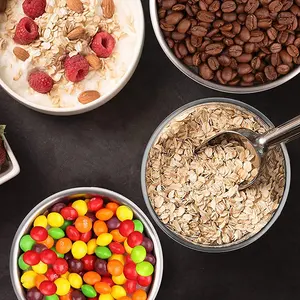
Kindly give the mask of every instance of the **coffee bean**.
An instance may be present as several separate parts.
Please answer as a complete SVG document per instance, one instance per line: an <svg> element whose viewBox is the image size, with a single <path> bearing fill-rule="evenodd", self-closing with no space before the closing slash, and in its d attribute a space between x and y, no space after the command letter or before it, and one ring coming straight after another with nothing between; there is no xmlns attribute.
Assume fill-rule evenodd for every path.
<svg viewBox="0 0 300 300"><path fill-rule="evenodd" d="M160 26L162 30L169 32L174 31L175 27L175 25L171 25L167 23L166 22L161 20L160 22Z"/></svg>
<svg viewBox="0 0 300 300"><path fill-rule="evenodd" d="M210 55L206 53L202 52L201 55L201 60L202 62L206 62Z"/></svg>
<svg viewBox="0 0 300 300"><path fill-rule="evenodd" d="M228 50L228 54L232 57L237 57L241 55L243 51L243 48L241 46L237 45L232 45L234 46L230 46Z"/></svg>
<svg viewBox="0 0 300 300"><path fill-rule="evenodd" d="M249 31L253 31L253 30L257 29L258 21L257 23L257 18L254 14L251 14L247 15L246 19L245 24Z"/></svg>
<svg viewBox="0 0 300 300"><path fill-rule="evenodd" d="M202 37L198 37L194 35L191 35L191 45L196 48L200 47L202 44L203 39Z"/></svg>
<svg viewBox="0 0 300 300"><path fill-rule="evenodd" d="M201 62L201 53L199 52L197 52L193 55L192 60L194 66L199 66Z"/></svg>
<svg viewBox="0 0 300 300"><path fill-rule="evenodd" d="M289 64L291 63L293 59L292 56L290 56L286 50L282 50L279 54L281 59L284 64Z"/></svg>
<svg viewBox="0 0 300 300"><path fill-rule="evenodd" d="M283 75L287 74L290 70L290 67L288 65L282 64L278 66L277 67L276 69L277 73L278 73L282 75Z"/></svg>
<svg viewBox="0 0 300 300"><path fill-rule="evenodd" d="M294 63L298 65L300 64L300 56L296 57L294 57L293 60Z"/></svg>
<svg viewBox="0 0 300 300"><path fill-rule="evenodd" d="M201 26L193 26L191 29L191 34L197 37L204 37L206 35L207 31L207 29Z"/></svg>
<svg viewBox="0 0 300 300"><path fill-rule="evenodd" d="M237 62L242 63L247 63L251 61L252 59L252 54L242 53L244 54L242 54L238 57L236 58Z"/></svg>
<svg viewBox="0 0 300 300"><path fill-rule="evenodd" d="M222 11L220 10L218 10L215 14L217 18L221 18L222 14Z"/></svg>
<svg viewBox="0 0 300 300"><path fill-rule="evenodd" d="M215 16L212 12L206 11L199 11L197 15L197 19L200 21L204 22L211 23L215 20Z"/></svg>
<svg viewBox="0 0 300 300"><path fill-rule="evenodd" d="M168 9L167 10L172 8L177 2L176 0L163 0L162 2L162 6L164 9Z"/></svg>
<svg viewBox="0 0 300 300"><path fill-rule="evenodd" d="M179 49L179 44L177 43L176 42L173 49L174 49L175 56L179 59L183 58L182 57L180 53L178 47Z"/></svg>
<svg viewBox="0 0 300 300"><path fill-rule="evenodd" d="M267 8L263 7L262 8L258 8L255 12L256 17L259 19L265 19L269 17L269 10Z"/></svg>
<svg viewBox="0 0 300 300"><path fill-rule="evenodd" d="M222 52L224 48L224 44L218 43L214 43L207 45L205 49L205 53L211 55L215 56L216 55L220 54Z"/></svg>
<svg viewBox="0 0 300 300"><path fill-rule="evenodd" d="M210 23L204 22L200 22L196 25L198 25L207 29L210 29L211 25Z"/></svg>
<svg viewBox="0 0 300 300"><path fill-rule="evenodd" d="M225 23L224 20L217 20L213 22L213 26L214 28L218 28L222 27Z"/></svg>
<svg viewBox="0 0 300 300"><path fill-rule="evenodd" d="M198 3L200 10L203 10L207 11L208 9L208 5L205 1L201 0L198 2Z"/></svg>
<svg viewBox="0 0 300 300"><path fill-rule="evenodd" d="M187 13L188 16L193 17L195 15L190 5L188 3L186 6L186 9L185 9Z"/></svg>
<svg viewBox="0 0 300 300"><path fill-rule="evenodd" d="M251 36L249 40L249 42L257 43L261 42L264 38L264 33L262 31L258 30L255 30L251 32Z"/></svg>
<svg viewBox="0 0 300 300"><path fill-rule="evenodd" d="M234 38L235 36L235 34L233 32L229 31L222 31L222 35L228 38Z"/></svg>
<svg viewBox="0 0 300 300"><path fill-rule="evenodd" d="M280 11L282 9L283 5L281 1L277 0L274 0L276 1L272 1L269 5L268 7L271 13L272 12L276 12L276 13Z"/></svg>
<svg viewBox="0 0 300 300"><path fill-rule="evenodd" d="M235 21L232 23L233 27L232 32L235 34L239 34L241 31L241 25L236 21Z"/></svg>
<svg viewBox="0 0 300 300"><path fill-rule="evenodd" d="M193 15L197 15L198 11L199 13L200 7L197 5L191 5L191 9L193 13Z"/></svg>
<svg viewBox="0 0 300 300"><path fill-rule="evenodd" d="M281 59L279 53L275 53L271 55L270 60L271 64L275 67L281 64Z"/></svg>
<svg viewBox="0 0 300 300"><path fill-rule="evenodd" d="M220 9L221 3L220 5L220 1L215 0L215 2L214 0L210 6L209 6L208 10L211 12L216 12Z"/></svg>
<svg viewBox="0 0 300 300"><path fill-rule="evenodd" d="M237 14L233 12L229 13L223 13L223 20L227 22L232 22L236 20L237 18Z"/></svg>
<svg viewBox="0 0 300 300"><path fill-rule="evenodd" d="M192 54L196 52L196 48L191 44L191 40L190 37L188 37L185 39L185 43L188 50L188 52Z"/></svg>
<svg viewBox="0 0 300 300"><path fill-rule="evenodd" d="M274 28L279 31L285 31L289 28L287 27L289 26L281 24L277 23L273 23Z"/></svg>
<svg viewBox="0 0 300 300"><path fill-rule="evenodd" d="M215 42L219 42L223 40L224 36L221 34L215 34L211 39Z"/></svg>
<svg viewBox="0 0 300 300"><path fill-rule="evenodd" d="M281 44L277 43L273 43L270 47L270 51L273 53L277 53L281 51L282 48Z"/></svg>
<svg viewBox="0 0 300 300"><path fill-rule="evenodd" d="M173 31L171 34L172 39L176 41L181 41L185 39L186 35L184 33L180 33L176 31Z"/></svg>
<svg viewBox="0 0 300 300"><path fill-rule="evenodd" d="M173 40L170 38L166 38L166 41L170 49L171 48L172 49L173 48L175 43L174 40Z"/></svg>
<svg viewBox="0 0 300 300"><path fill-rule="evenodd" d="M225 67L230 65L231 61L229 57L225 55L222 55L218 57L218 62L219 60L220 65Z"/></svg>
<svg viewBox="0 0 300 300"><path fill-rule="evenodd" d="M300 37L299 37L295 39L294 44L295 46L299 48L300 46Z"/></svg>
<svg viewBox="0 0 300 300"><path fill-rule="evenodd" d="M251 82L247 82L241 81L240 84L240 86L247 87L253 86L253 83Z"/></svg>
<svg viewBox="0 0 300 300"><path fill-rule="evenodd" d="M232 80L233 80L237 77L238 73L237 72L233 70L232 75L231 81Z"/></svg>
<svg viewBox="0 0 300 300"><path fill-rule="evenodd" d="M290 10L294 15L299 17L300 15L300 10L299 6L298 6L294 4L290 9Z"/></svg>
<svg viewBox="0 0 300 300"><path fill-rule="evenodd" d="M186 44L180 43L178 47L178 50L181 56L182 57L186 57L184 56L188 55L188 51L185 45Z"/></svg>
<svg viewBox="0 0 300 300"><path fill-rule="evenodd" d="M244 51L247 53L253 53L255 49L255 44L253 43L246 43L244 46Z"/></svg>
<svg viewBox="0 0 300 300"><path fill-rule="evenodd" d="M236 86L240 81L240 79L238 78L236 78L227 83L231 86Z"/></svg>
<svg viewBox="0 0 300 300"><path fill-rule="evenodd" d="M234 41L230 38L225 38L224 37L223 42L227 47L234 45Z"/></svg>
<svg viewBox="0 0 300 300"><path fill-rule="evenodd" d="M252 60L251 61L251 66L254 70L258 70L260 68L261 64L261 60L257 55L255 58L254 56Z"/></svg>
<svg viewBox="0 0 300 300"><path fill-rule="evenodd" d="M209 57L207 61L207 63L211 70L215 71L219 69L220 65L220 64L217 58L215 57Z"/></svg>
<svg viewBox="0 0 300 300"><path fill-rule="evenodd" d="M180 33L186 33L190 27L191 24L190 20L185 18L186 19L182 19L177 26L177 31Z"/></svg>
<svg viewBox="0 0 300 300"><path fill-rule="evenodd" d="M277 41L282 44L285 44L287 41L289 34L287 31L283 31L279 32L279 33L277 37Z"/></svg>
<svg viewBox="0 0 300 300"><path fill-rule="evenodd" d="M184 16L182 12L174 12L166 16L165 20L167 24L171 25L175 25L179 23L180 21Z"/></svg>
<svg viewBox="0 0 300 300"><path fill-rule="evenodd" d="M242 63L238 65L237 70L237 71L239 75L243 75L248 74L252 72L252 68L249 64L243 63Z"/></svg>
<svg viewBox="0 0 300 300"><path fill-rule="evenodd" d="M288 38L285 44L286 46L294 44L294 42L296 38L294 34L290 33L289 34Z"/></svg>
<svg viewBox="0 0 300 300"><path fill-rule="evenodd" d="M161 19L165 18L167 10L166 12L166 9L162 8L161 7L158 11L159 20L160 19Z"/></svg>
<svg viewBox="0 0 300 300"><path fill-rule="evenodd" d="M255 76L252 74L247 74L242 76L242 80L247 83L251 83L255 80Z"/></svg>
<svg viewBox="0 0 300 300"><path fill-rule="evenodd" d="M242 27L241 31L239 35L240 39L245 42L249 41L250 37L251 37L250 32L247 27Z"/></svg>
<svg viewBox="0 0 300 300"><path fill-rule="evenodd" d="M283 12L279 13L279 14L277 19L279 24L282 25L288 25L293 23L295 17L293 13L289 12Z"/></svg>
<svg viewBox="0 0 300 300"><path fill-rule="evenodd" d="M273 81L276 80L278 75L274 67L270 65L268 66L266 66L264 70L265 75L266 77L269 81Z"/></svg>
<svg viewBox="0 0 300 300"><path fill-rule="evenodd" d="M298 48L294 45L289 45L287 48L287 50L288 54L292 57L297 57L299 56L299 52Z"/></svg>
<svg viewBox="0 0 300 300"><path fill-rule="evenodd" d="M238 5L236 9L236 13L239 14L244 13L245 4L238 4Z"/></svg>
<svg viewBox="0 0 300 300"><path fill-rule="evenodd" d="M268 37L272 40L275 40L276 39L278 34L277 30L273 27L272 27L268 29L267 32Z"/></svg>
<svg viewBox="0 0 300 300"><path fill-rule="evenodd" d="M283 4L282 11L286 11L290 9L293 4L293 0L285 0L287 1L282 1Z"/></svg>
<svg viewBox="0 0 300 300"><path fill-rule="evenodd" d="M230 23L226 24L219 28L221 31L231 31L233 27L234 26Z"/></svg>
<svg viewBox="0 0 300 300"><path fill-rule="evenodd" d="M245 7L245 12L249 14L253 14L259 6L259 1L257 0L248 0Z"/></svg>
<svg viewBox="0 0 300 300"><path fill-rule="evenodd" d="M222 79L226 82L231 80L232 76L232 69L229 67L225 67L222 72L221 75Z"/></svg>
<svg viewBox="0 0 300 300"><path fill-rule="evenodd" d="M235 11L236 9L236 3L233 1L230 0L223 2L221 6L221 10L225 13L229 13Z"/></svg>
<svg viewBox="0 0 300 300"><path fill-rule="evenodd" d="M270 28L272 25L272 19L268 18L264 19L259 19L257 24L259 28L265 28L263 29Z"/></svg>
<svg viewBox="0 0 300 300"><path fill-rule="evenodd" d="M207 33L206 37L212 37L218 33L219 31L220 30L215 28L213 29Z"/></svg>
<svg viewBox="0 0 300 300"><path fill-rule="evenodd" d="M229 66L233 69L237 69L238 65L238 64L235 58L231 58L231 61Z"/></svg>
<svg viewBox="0 0 300 300"><path fill-rule="evenodd" d="M185 10L185 7L187 7L183 4L177 4L173 6L172 9L174 11L181 11Z"/></svg>
<svg viewBox="0 0 300 300"><path fill-rule="evenodd" d="M206 80L211 80L213 77L213 72L206 63L202 63L201 65L200 63L199 69L199 73L202 78Z"/></svg>
<svg viewBox="0 0 300 300"><path fill-rule="evenodd" d="M239 14L238 17L238 21L242 24L244 24L245 21L247 16L245 13L241 13L243 14Z"/></svg>
<svg viewBox="0 0 300 300"><path fill-rule="evenodd" d="M193 66L193 62L192 57L191 55L188 55L184 57L183 60L184 63L189 66Z"/></svg>
<svg viewBox="0 0 300 300"><path fill-rule="evenodd" d="M206 50L205 49L207 46L208 45L212 43L212 41L210 40L205 40L200 47L199 50L200 51L202 52Z"/></svg>
<svg viewBox="0 0 300 300"><path fill-rule="evenodd" d="M240 38L236 36L234 39L235 44L241 46L243 46L245 42L240 39Z"/></svg>

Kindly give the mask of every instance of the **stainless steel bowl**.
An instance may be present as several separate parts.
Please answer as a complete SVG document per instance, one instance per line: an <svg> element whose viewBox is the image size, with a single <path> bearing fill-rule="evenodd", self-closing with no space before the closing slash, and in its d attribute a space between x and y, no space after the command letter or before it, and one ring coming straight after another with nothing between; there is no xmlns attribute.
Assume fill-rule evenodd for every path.
<svg viewBox="0 0 300 300"><path fill-rule="evenodd" d="M269 127L274 127L273 123L262 113L253 107L240 101L224 98L204 98L206 99L197 100L181 107L169 115L156 129L148 142L143 158L141 170L141 181L142 191L146 205L152 217L164 233L180 244L191 249L204 252L216 253L227 252L239 249L249 245L257 240L267 232L278 218L282 211L287 199L289 191L291 178L291 168L288 153L285 145L281 143L281 149L284 156L285 174L286 183L284 192L278 208L269 221L259 232L251 236L247 236L236 242L219 246L206 246L193 243L184 239L163 224L155 212L150 202L147 191L146 182L146 170L149 153L153 145L157 140L162 131L170 121L183 112L201 104L214 103L227 104L247 111L251 113L264 124Z"/></svg>
<svg viewBox="0 0 300 300"><path fill-rule="evenodd" d="M276 87L288 81L297 75L300 71L300 65L292 71L286 75L272 82L266 84L249 87L238 87L222 85L211 81L205 80L198 75L198 74L194 72L177 58L172 51L168 46L166 42L161 29L159 25L159 20L157 10L157 0L149 0L150 10L150 14L153 28L158 41L161 47L165 53L175 66L182 72L187 76L196 82L207 87L218 91L230 93L240 94L253 93L265 91Z"/></svg>
<svg viewBox="0 0 300 300"><path fill-rule="evenodd" d="M149 238L151 238L154 244L154 251L156 258L155 272L154 274L153 281L148 293L148 300L154 300L159 290L161 284L163 272L163 254L159 238L153 226L147 217L139 207L127 198L115 192L105 189L94 187L82 187L78 188L74 188L62 191L47 198L41 202L31 210L20 225L16 233L12 244L10 256L10 274L13 288L18 300L26 300L25 292L20 282L20 273L17 261L21 251L19 247L20 238L29 231L35 218L39 215L44 213L49 208L56 203L61 202L67 202L71 200L81 199L99 195L105 198L108 198L118 203L127 205L132 208L135 216L142 221L146 233Z"/></svg>

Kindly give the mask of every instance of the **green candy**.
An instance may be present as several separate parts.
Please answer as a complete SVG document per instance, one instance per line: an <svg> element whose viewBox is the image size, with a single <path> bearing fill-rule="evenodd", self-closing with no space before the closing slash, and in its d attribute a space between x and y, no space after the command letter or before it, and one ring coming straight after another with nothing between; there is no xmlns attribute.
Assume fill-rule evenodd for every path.
<svg viewBox="0 0 300 300"><path fill-rule="evenodd" d="M108 259L112 254L109 248L102 246L98 246L95 250L95 252L96 256L102 259Z"/></svg>
<svg viewBox="0 0 300 300"><path fill-rule="evenodd" d="M25 252L32 249L32 248L35 243L35 242L28 233L27 235L25 235L21 238L20 243L20 247L23 251L24 252Z"/></svg>
<svg viewBox="0 0 300 300"><path fill-rule="evenodd" d="M60 228L50 228L48 231L48 233L52 238L57 240L64 237L65 236L65 232Z"/></svg>
<svg viewBox="0 0 300 300"><path fill-rule="evenodd" d="M94 288L90 285L84 284L86 285L82 285L81 288L81 290L84 295L89 298L93 298L97 296L97 293Z"/></svg>
<svg viewBox="0 0 300 300"><path fill-rule="evenodd" d="M133 220L134 226L134 231L140 231L138 232L143 233L144 229L143 223L139 220Z"/></svg>
<svg viewBox="0 0 300 300"><path fill-rule="evenodd" d="M64 258L64 254L62 254L56 251L55 247L52 247L51 250L55 252L59 258Z"/></svg>
<svg viewBox="0 0 300 300"><path fill-rule="evenodd" d="M134 247L131 253L131 258L133 261L133 262L137 264L143 262L146 257L146 250L143 246L139 245L135 247Z"/></svg>
<svg viewBox="0 0 300 300"><path fill-rule="evenodd" d="M136 267L136 272L141 276L146 276L144 277L152 275L154 271L154 268L152 264L146 261L143 262L139 263L138 263Z"/></svg>
<svg viewBox="0 0 300 300"><path fill-rule="evenodd" d="M18 259L18 265L20 269L24 271L28 270L30 266L24 262L23 257L24 254L22 254Z"/></svg>
<svg viewBox="0 0 300 300"><path fill-rule="evenodd" d="M45 300L59 300L59 298L57 294L52 294L54 295L46 296L45 295Z"/></svg>
<svg viewBox="0 0 300 300"><path fill-rule="evenodd" d="M65 231L67 227L73 224L73 221L71 221L65 220L64 223L60 228L64 231Z"/></svg>

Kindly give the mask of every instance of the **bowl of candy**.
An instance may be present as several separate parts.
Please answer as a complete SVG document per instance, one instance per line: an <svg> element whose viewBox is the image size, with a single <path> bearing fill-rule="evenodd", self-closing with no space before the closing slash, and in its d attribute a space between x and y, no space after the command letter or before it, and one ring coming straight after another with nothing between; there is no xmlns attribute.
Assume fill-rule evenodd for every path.
<svg viewBox="0 0 300 300"><path fill-rule="evenodd" d="M19 227L13 241L10 257L10 273L13 286L16 295L19 300L44 300L72 299L81 300L88 299L111 300L115 299L128 300L154 300L159 290L162 278L163 268L163 257L161 245L157 234L152 224L138 206L120 194L105 189L104 188L74 188L57 193L40 202L25 218Z"/></svg>

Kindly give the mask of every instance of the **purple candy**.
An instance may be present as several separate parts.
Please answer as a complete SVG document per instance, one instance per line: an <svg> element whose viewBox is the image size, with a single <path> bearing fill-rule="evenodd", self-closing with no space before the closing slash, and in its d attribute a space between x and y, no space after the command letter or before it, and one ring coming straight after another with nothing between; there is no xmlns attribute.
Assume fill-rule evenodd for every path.
<svg viewBox="0 0 300 300"><path fill-rule="evenodd" d="M41 244L35 244L32 249L34 251L38 253L41 253L42 251L47 249L47 247L45 245Z"/></svg>
<svg viewBox="0 0 300 300"><path fill-rule="evenodd" d="M146 261L147 261L153 265L155 265L156 261L155 257L151 254L149 253L147 253L145 260Z"/></svg>
<svg viewBox="0 0 300 300"><path fill-rule="evenodd" d="M29 300L42 300L44 299L44 295L35 287L32 288L27 291L26 299Z"/></svg>
<svg viewBox="0 0 300 300"><path fill-rule="evenodd" d="M83 271L84 267L83 262L79 260L75 259L74 260L73 258L68 260L69 270L70 273L81 273L79 272Z"/></svg>
<svg viewBox="0 0 300 300"><path fill-rule="evenodd" d="M152 240L147 237L145 237L144 236L143 241L141 245L144 246L144 247L148 253L152 251L154 247Z"/></svg>
<svg viewBox="0 0 300 300"><path fill-rule="evenodd" d="M96 259L95 263L94 264L94 268L97 273L102 276L108 276L110 275L107 270L107 262L104 260L100 259Z"/></svg>
<svg viewBox="0 0 300 300"><path fill-rule="evenodd" d="M120 220L116 217L112 217L111 219L106 222L107 226L109 230L113 230L119 228L120 224L121 224Z"/></svg>
<svg viewBox="0 0 300 300"><path fill-rule="evenodd" d="M97 221L97 219L94 213L90 212L87 212L85 216L89 217L93 224L95 221Z"/></svg>
<svg viewBox="0 0 300 300"><path fill-rule="evenodd" d="M72 300L86 300L86 297L78 290L73 290L71 294Z"/></svg>
<svg viewBox="0 0 300 300"><path fill-rule="evenodd" d="M52 212L58 212L58 213L60 212L62 208L66 207L66 204L64 203L57 203L49 210Z"/></svg>

